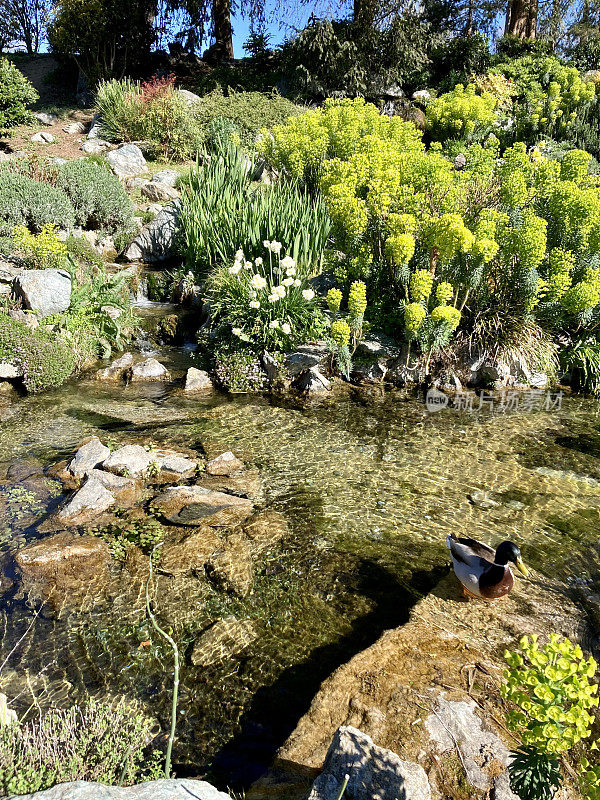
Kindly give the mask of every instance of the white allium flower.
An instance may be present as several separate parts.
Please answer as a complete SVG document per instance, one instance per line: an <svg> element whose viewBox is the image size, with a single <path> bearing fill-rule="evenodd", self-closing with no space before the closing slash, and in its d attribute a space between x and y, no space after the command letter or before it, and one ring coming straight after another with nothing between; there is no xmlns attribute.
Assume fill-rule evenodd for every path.
<svg viewBox="0 0 600 800"><path fill-rule="evenodd" d="M260 266L263 264L263 260L261 257L257 257L255 260L255 264L256 266Z"/></svg>
<svg viewBox="0 0 600 800"><path fill-rule="evenodd" d="M242 329L238 327L234 328L232 328L232 332L235 336L240 337L242 334Z"/></svg>
<svg viewBox="0 0 600 800"><path fill-rule="evenodd" d="M284 269L289 270L287 269L292 269L295 267L296 263L294 259L288 255L281 260L281 264Z"/></svg>
<svg viewBox="0 0 600 800"><path fill-rule="evenodd" d="M236 253L235 254L235 260L238 261L242 261L244 258L244 254L242 249L238 249Z"/></svg>
<svg viewBox="0 0 600 800"><path fill-rule="evenodd" d="M270 303L274 303L278 301L280 299L278 295L273 294L269 294L271 295L268 295L268 302Z"/></svg>
<svg viewBox="0 0 600 800"><path fill-rule="evenodd" d="M287 335L291 335L291 328L289 324L288 323L284 323L281 327L282 332Z"/></svg>
<svg viewBox="0 0 600 800"><path fill-rule="evenodd" d="M282 284L281 284L273 288L273 294L283 299L286 295L286 287Z"/></svg>
<svg viewBox="0 0 600 800"><path fill-rule="evenodd" d="M257 292L253 290L252 290L248 293L250 298L251 299L255 299L257 296Z"/></svg>
<svg viewBox="0 0 600 800"><path fill-rule="evenodd" d="M293 276L296 274L296 270L295 267L288 267L290 268L286 269L286 275L289 276Z"/></svg>
<svg viewBox="0 0 600 800"><path fill-rule="evenodd" d="M265 278L258 274L254 274L250 282L253 289L259 290L263 289L267 286L267 282Z"/></svg>
<svg viewBox="0 0 600 800"><path fill-rule="evenodd" d="M263 245L265 248L270 250L271 246L271 242L268 240L264 240L263 243Z"/></svg>
<svg viewBox="0 0 600 800"><path fill-rule="evenodd" d="M278 254L280 253L282 248L282 244L281 243L276 241L272 241L270 244L270 249L274 254Z"/></svg>
<svg viewBox="0 0 600 800"><path fill-rule="evenodd" d="M303 297L306 301L310 301L314 298L315 294L313 290L311 289L306 289L302 291L302 295Z"/></svg>
<svg viewBox="0 0 600 800"><path fill-rule="evenodd" d="M260 307L260 302L257 300L252 300L251 302L250 300L249 306L254 309L259 309Z"/></svg>
<svg viewBox="0 0 600 800"><path fill-rule="evenodd" d="M274 319L276 320L272 320L269 324L269 328L271 329L275 329L278 328L280 324L278 320Z"/></svg>
<svg viewBox="0 0 600 800"><path fill-rule="evenodd" d="M301 280L299 279L295 279L293 283L295 284L293 285L297 287L301 286Z"/></svg>
<svg viewBox="0 0 600 800"><path fill-rule="evenodd" d="M244 269L248 270L252 270L253 269L253 265L251 261L245 261L243 267L244 265Z"/></svg>
<svg viewBox="0 0 600 800"><path fill-rule="evenodd" d="M241 268L241 263L237 261L236 261L228 270L230 274L237 274L240 272Z"/></svg>
<svg viewBox="0 0 600 800"><path fill-rule="evenodd" d="M293 285L294 283L294 279L290 277L284 279L283 282L282 282L284 286L289 287Z"/></svg>

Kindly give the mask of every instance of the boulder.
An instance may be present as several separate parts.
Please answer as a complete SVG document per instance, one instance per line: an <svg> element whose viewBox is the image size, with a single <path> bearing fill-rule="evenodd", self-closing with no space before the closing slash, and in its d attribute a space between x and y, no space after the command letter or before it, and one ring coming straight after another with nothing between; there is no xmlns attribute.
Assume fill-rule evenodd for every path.
<svg viewBox="0 0 600 800"><path fill-rule="evenodd" d="M179 203L175 202L162 208L155 218L133 241L127 248L123 254L126 260L133 261L155 262L166 260L172 255L179 216Z"/></svg>
<svg viewBox="0 0 600 800"><path fill-rule="evenodd" d="M152 507L173 524L195 526L202 524L218 527L235 525L244 521L249 517L253 510L253 505L250 500L232 495L210 490L200 486L186 486L169 487L152 502Z"/></svg>
<svg viewBox="0 0 600 800"><path fill-rule="evenodd" d="M4 381L16 379L22 377L23 373L22 369L10 363L6 362L0 362L0 380Z"/></svg>
<svg viewBox="0 0 600 800"><path fill-rule="evenodd" d="M152 181L146 183L141 190L142 195L153 202L166 202L177 199L179 197L179 193L176 189L164 184L158 183Z"/></svg>
<svg viewBox="0 0 600 800"><path fill-rule="evenodd" d="M160 474L158 477L162 483L168 482L172 482L192 477L196 472L198 467L198 463L197 459L189 457L172 450L158 450L152 453L153 457L153 463L160 468Z"/></svg>
<svg viewBox="0 0 600 800"><path fill-rule="evenodd" d="M94 114L90 126L87 136L88 140L99 139L101 130L101 122L99 114Z"/></svg>
<svg viewBox="0 0 600 800"><path fill-rule="evenodd" d="M84 134L85 130L85 125L81 122L73 122L68 124L62 128L63 132L72 135Z"/></svg>
<svg viewBox="0 0 600 800"><path fill-rule="evenodd" d="M151 781L128 787L118 787L83 781L60 784L49 789L27 795L13 796L8 800L231 800L229 795L219 791L210 784L204 781L189 779L164 779Z"/></svg>
<svg viewBox="0 0 600 800"><path fill-rule="evenodd" d="M214 387L211 379L206 371L191 367L186 374L185 386L184 388L186 392L201 392L211 391Z"/></svg>
<svg viewBox="0 0 600 800"><path fill-rule="evenodd" d="M39 270L24 270L16 278L13 285L13 291L22 301L25 308L32 310L39 317L44 317L65 312L69 308L71 300L71 278L67 270L49 269Z"/></svg>
<svg viewBox="0 0 600 800"><path fill-rule="evenodd" d="M213 553L206 565L207 575L216 586L243 599L250 593L253 585L253 565L246 538L239 535L234 535L229 537L225 546Z"/></svg>
<svg viewBox="0 0 600 800"><path fill-rule="evenodd" d="M368 383L379 383L385 380L388 371L387 366L383 363L376 361L372 363L356 362L353 364L352 375L353 380Z"/></svg>
<svg viewBox="0 0 600 800"><path fill-rule="evenodd" d="M295 382L294 386L301 392L308 395L322 394L326 392L330 389L330 381L315 367L313 367L298 376Z"/></svg>
<svg viewBox="0 0 600 800"><path fill-rule="evenodd" d="M319 343L314 345L305 345L301 346L295 351L287 355L285 365L287 371L292 378L296 376L312 367L325 367L330 357L328 346L324 343Z"/></svg>
<svg viewBox="0 0 600 800"><path fill-rule="evenodd" d="M185 534L180 540L174 542L170 537L161 550L161 559L160 563L161 569L173 575L188 574L194 572L203 572L205 565L209 560L211 556L222 544L220 538L213 528L203 525L189 534Z"/></svg>
<svg viewBox="0 0 600 800"><path fill-rule="evenodd" d="M125 144L114 150L109 152L106 157L114 173L120 178L125 178L135 176L146 170L147 164L141 149L136 144Z"/></svg>
<svg viewBox="0 0 600 800"><path fill-rule="evenodd" d="M180 177L180 173L178 171L171 169L165 169L154 174L151 180L151 184L158 184L170 187L174 189Z"/></svg>
<svg viewBox="0 0 600 800"><path fill-rule="evenodd" d="M110 143L100 139L88 139L81 144L80 150L87 155L98 155L105 152L110 149L111 145Z"/></svg>
<svg viewBox="0 0 600 800"><path fill-rule="evenodd" d="M40 122L42 125L47 126L53 125L58 119L57 115L53 113L38 112L34 112L33 116L34 116L36 120Z"/></svg>
<svg viewBox="0 0 600 800"><path fill-rule="evenodd" d="M201 100L200 96L190 91L182 89L177 90L177 94L186 101L188 105L193 105Z"/></svg>
<svg viewBox="0 0 600 800"><path fill-rule="evenodd" d="M113 381L122 378L127 369L130 367L133 361L133 356L130 352L126 352L107 367L104 368L97 371L95 377L101 380L109 380Z"/></svg>
<svg viewBox="0 0 600 800"><path fill-rule="evenodd" d="M465 154L460 153L454 158L453 165L455 170L459 171L463 170L466 166L467 162L467 158Z"/></svg>
<svg viewBox="0 0 600 800"><path fill-rule="evenodd" d="M403 760L390 750L377 746L370 737L351 726L341 726L337 731L327 754L321 775L316 779L307 800L337 800L340 794L345 776L350 776L344 797L354 800L431 800L431 791L426 772L419 764Z"/></svg>
<svg viewBox="0 0 600 800"><path fill-rule="evenodd" d="M131 382L150 381L166 381L170 380L170 374L166 367L156 359L151 357L135 364L129 369L129 377Z"/></svg>
<svg viewBox="0 0 600 800"><path fill-rule="evenodd" d="M89 478L96 480L104 486L114 497L121 507L130 506L137 502L141 494L142 489L139 483L133 479L114 474L103 470L95 469L89 472Z"/></svg>
<svg viewBox="0 0 600 800"><path fill-rule="evenodd" d="M357 345L356 352L358 356L371 359L385 360L397 357L400 353L400 348L395 340L382 332L373 331Z"/></svg>
<svg viewBox="0 0 600 800"><path fill-rule="evenodd" d="M94 521L99 515L106 511L116 503L115 497L100 481L93 477L88 477L84 485L57 514L57 520L64 526L78 526Z"/></svg>
<svg viewBox="0 0 600 800"><path fill-rule="evenodd" d="M111 453L103 464L104 470L122 476L134 478L141 478L145 476L151 463L154 461L154 455L140 445L126 445Z"/></svg>
<svg viewBox="0 0 600 800"><path fill-rule="evenodd" d="M25 580L59 580L76 577L83 583L106 570L111 558L108 546L102 539L92 536L79 536L75 533L63 532L36 541L19 550L15 556L15 560Z"/></svg>
<svg viewBox="0 0 600 800"><path fill-rule="evenodd" d="M54 143L55 139L54 135L48 132L42 131L35 134L31 137L31 141L35 143L47 144Z"/></svg>
<svg viewBox="0 0 600 800"><path fill-rule="evenodd" d="M77 477L82 477L86 475L103 463L110 454L110 449L103 444L98 437L93 437L89 441L80 447L70 464L69 468L72 474Z"/></svg>
<svg viewBox="0 0 600 800"><path fill-rule="evenodd" d="M248 619L239 620L233 616L228 616L216 622L197 639L192 652L191 661L196 666L206 667L220 662L238 654L254 641L258 635L253 621Z"/></svg>
<svg viewBox="0 0 600 800"><path fill-rule="evenodd" d="M234 455L230 450L221 454L215 458L207 462L205 470L208 475L219 476L230 476L244 469L244 463Z"/></svg>

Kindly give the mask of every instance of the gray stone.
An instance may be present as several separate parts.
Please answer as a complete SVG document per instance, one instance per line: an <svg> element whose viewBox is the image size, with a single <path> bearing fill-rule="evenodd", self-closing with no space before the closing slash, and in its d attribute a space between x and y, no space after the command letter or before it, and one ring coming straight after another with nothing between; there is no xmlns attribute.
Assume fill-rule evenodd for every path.
<svg viewBox="0 0 600 800"><path fill-rule="evenodd" d="M177 90L177 94L181 97L186 101L188 105L193 105L201 100L200 96L190 91L182 89Z"/></svg>
<svg viewBox="0 0 600 800"><path fill-rule="evenodd" d="M81 122L72 122L63 127L63 132L73 135L82 134L85 132L85 125Z"/></svg>
<svg viewBox="0 0 600 800"><path fill-rule="evenodd" d="M58 157L53 157L48 159L50 164L51 164L55 166L61 166L69 162L68 161L68 160L64 158Z"/></svg>
<svg viewBox="0 0 600 800"><path fill-rule="evenodd" d="M455 157L453 164L455 170L459 171L464 169L467 163L467 158L465 154L461 153Z"/></svg>
<svg viewBox="0 0 600 800"><path fill-rule="evenodd" d="M71 299L71 278L67 270L49 269L39 270L24 270L16 278L13 285L13 292L22 299L24 307L33 311L41 318L54 314L64 313L69 307Z"/></svg>
<svg viewBox="0 0 600 800"><path fill-rule="evenodd" d="M141 194L153 202L166 202L177 199L179 196L179 192L170 186L159 183L148 182L141 188Z"/></svg>
<svg viewBox="0 0 600 800"><path fill-rule="evenodd" d="M149 180L145 178L134 177L126 180L125 185L127 189L131 191L137 189L141 189L149 183Z"/></svg>
<svg viewBox="0 0 600 800"><path fill-rule="evenodd" d="M97 516L112 507L116 501L112 493L94 478L88 478L83 486L74 496L58 513L57 517L58 521L65 525L81 525L95 520Z"/></svg>
<svg viewBox="0 0 600 800"><path fill-rule="evenodd" d="M146 170L147 166L144 156L140 148L134 144L125 144L114 150L109 152L106 157L114 173L120 178L125 178L134 176Z"/></svg>
<svg viewBox="0 0 600 800"><path fill-rule="evenodd" d="M490 498L487 493L481 490L478 490L468 495L470 502L477 507L484 509L488 509L499 506L499 503Z"/></svg>
<svg viewBox="0 0 600 800"><path fill-rule="evenodd" d="M155 218L133 241L124 252L125 259L129 261L138 261L153 262L162 261L171 257L174 245L180 211L178 201L163 207Z"/></svg>
<svg viewBox="0 0 600 800"><path fill-rule="evenodd" d="M98 139L93 139L89 140L86 140L79 149L87 155L98 155L107 151L112 146L108 142Z"/></svg>
<svg viewBox="0 0 600 800"><path fill-rule="evenodd" d="M49 789L29 795L13 796L7 800L231 800L229 795L219 791L210 784L204 781L188 779L164 779L127 787L115 787L102 784L83 781L61 784Z"/></svg>
<svg viewBox="0 0 600 800"><path fill-rule="evenodd" d="M98 481L115 497L121 506L127 505L131 505L138 500L142 490L140 484L133 479L114 474L100 469L92 469L87 476Z"/></svg>
<svg viewBox="0 0 600 800"><path fill-rule="evenodd" d="M180 173L172 169L165 169L154 174L150 182L154 184L159 184L173 188L175 187L180 177Z"/></svg>
<svg viewBox="0 0 600 800"><path fill-rule="evenodd" d="M330 382L315 366L300 375L299 375L295 383L295 387L301 392L310 395L321 394L327 392L330 388Z"/></svg>
<svg viewBox="0 0 600 800"><path fill-rule="evenodd" d="M170 374L164 365L154 358L148 358L133 365L130 370L129 374L131 382L150 381L168 381L170 378Z"/></svg>
<svg viewBox="0 0 600 800"><path fill-rule="evenodd" d="M248 499L208 489L198 485L170 487L152 501L152 506L170 522L174 524L194 527L203 524L215 527L231 526L244 522L251 514L253 510L253 503Z"/></svg>
<svg viewBox="0 0 600 800"><path fill-rule="evenodd" d="M167 450L158 450L153 453L154 458L154 462L161 470L172 475L174 479L188 478L193 476L196 472L198 465L197 460L190 458L175 451Z"/></svg>
<svg viewBox="0 0 600 800"><path fill-rule="evenodd" d="M324 342L313 345L305 345L301 346L295 351L287 355L285 365L287 371L291 377L295 377L306 370L316 366L325 367L329 358L329 348Z"/></svg>
<svg viewBox="0 0 600 800"><path fill-rule="evenodd" d="M110 560L110 554L106 542L96 536L79 536L72 532L64 532L39 539L24 547L16 553L15 560L24 578L32 581L53 579L60 581L70 581L74 576L84 582L94 578L105 569Z"/></svg>
<svg viewBox="0 0 600 800"><path fill-rule="evenodd" d="M384 363L377 362L367 363L356 362L353 364L352 377L355 380L360 382L375 383L380 383L385 379L388 371Z"/></svg>
<svg viewBox="0 0 600 800"><path fill-rule="evenodd" d="M33 116L43 125L48 126L53 125L58 119L58 115L51 113L50 114L43 112L34 112Z"/></svg>
<svg viewBox="0 0 600 800"><path fill-rule="evenodd" d="M213 384L207 372L191 367L186 374L185 391L188 392L209 391L213 389Z"/></svg>
<svg viewBox="0 0 600 800"><path fill-rule="evenodd" d="M114 361L108 366L97 371L95 378L103 380L117 380L123 377L124 374L131 365L133 361L133 355L127 352Z"/></svg>
<svg viewBox="0 0 600 800"><path fill-rule="evenodd" d="M69 464L69 468L72 474L77 477L82 477L90 472L103 463L110 454L110 449L103 444L98 437L93 437L90 441L80 447L75 456Z"/></svg>
<svg viewBox="0 0 600 800"><path fill-rule="evenodd" d="M101 128L100 114L94 114L90 126L87 136L87 138L91 140L100 138Z"/></svg>
<svg viewBox="0 0 600 800"><path fill-rule="evenodd" d="M42 131L35 134L31 137L31 141L35 143L49 144L54 142L55 138L53 134L48 132Z"/></svg>
<svg viewBox="0 0 600 800"><path fill-rule="evenodd" d="M244 463L234 455L232 451L227 451L207 462L205 469L208 475L223 476L230 476L244 469Z"/></svg>
<svg viewBox="0 0 600 800"><path fill-rule="evenodd" d="M153 455L140 445L125 445L112 453L106 460L103 465L105 470L125 477L140 478L145 476L150 465L154 460Z"/></svg>
<svg viewBox="0 0 600 800"><path fill-rule="evenodd" d="M549 381L547 373L532 373L529 379L529 385L533 388L544 389L548 387Z"/></svg>
<svg viewBox="0 0 600 800"><path fill-rule="evenodd" d="M510 761L509 751L498 735L487 726L475 712L476 704L472 702L446 700L442 694L438 699L436 713L426 717L425 726L439 753L454 752L458 746L469 784L499 800L518 800L516 796L510 789L508 772L504 771L497 775L497 770L486 771L485 767L492 762L507 767Z"/></svg>
<svg viewBox="0 0 600 800"><path fill-rule="evenodd" d="M413 762L404 761L392 751L376 745L370 737L352 726L342 726L336 731L325 760L322 774L316 779L307 800L337 800L346 774L350 777L344 796L353 800L431 800L431 791L426 772L421 766Z"/></svg>
<svg viewBox="0 0 600 800"><path fill-rule="evenodd" d="M19 378L23 375L22 369L10 363L6 362L0 362L0 380L11 380Z"/></svg>
<svg viewBox="0 0 600 800"><path fill-rule="evenodd" d="M402 88L397 84L392 84L385 87L382 92L382 96L394 99L404 98L404 92Z"/></svg>
<svg viewBox="0 0 600 800"><path fill-rule="evenodd" d="M358 356L375 359L388 359L397 357L400 353L400 348L394 339L381 332L374 331L369 333L367 337L359 342L356 351Z"/></svg>
<svg viewBox="0 0 600 800"><path fill-rule="evenodd" d="M9 310L8 314L11 319L21 322L23 324L31 330L34 330L40 325L34 312L29 311L29 312L14 308Z"/></svg>
<svg viewBox="0 0 600 800"><path fill-rule="evenodd" d="M206 667L220 662L237 654L243 650L257 638L258 634L252 620L239 620L232 616L228 616L216 622L197 639L192 652L191 660L194 665Z"/></svg>

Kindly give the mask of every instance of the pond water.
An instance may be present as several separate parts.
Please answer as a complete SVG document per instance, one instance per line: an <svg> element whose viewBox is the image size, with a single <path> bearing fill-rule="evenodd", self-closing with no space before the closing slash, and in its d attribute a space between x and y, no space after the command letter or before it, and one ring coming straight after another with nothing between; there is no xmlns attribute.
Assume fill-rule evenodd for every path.
<svg viewBox="0 0 600 800"><path fill-rule="evenodd" d="M177 583L161 575L155 600L160 619L178 641L184 656L176 762L179 774L208 774L222 786L242 787L258 776L307 708L321 681L339 665L375 640L384 629L404 623L411 607L444 573L446 563L445 536L451 530L495 544L511 536L520 543L525 560L550 578L557 575L576 581L597 579L600 508L600 420L596 401L567 397L552 411L483 409L475 413L450 408L430 414L420 397L384 388L346 389L333 402L216 395L200 401L171 384L114 386L86 380L37 397L27 397L10 407L0 428L0 466L36 458L44 467L68 456L83 438L93 433L114 444L151 442L196 449L211 457L228 448L259 469L264 481L265 504L286 514L292 532L257 564L254 591L245 599L228 596L193 578ZM0 686L22 711L33 704L61 705L92 695L135 697L166 729L170 704L171 654L150 633L139 587L121 577L104 601L53 610L32 602L13 589L0 598L0 664L9 656L0 674ZM256 621L258 639L239 655L204 668L191 666L188 652L196 636L214 620L230 615ZM35 537L36 509L18 509L18 496L4 506L0 547L9 553ZM182 374L191 356L173 349L163 354L175 375Z"/></svg>

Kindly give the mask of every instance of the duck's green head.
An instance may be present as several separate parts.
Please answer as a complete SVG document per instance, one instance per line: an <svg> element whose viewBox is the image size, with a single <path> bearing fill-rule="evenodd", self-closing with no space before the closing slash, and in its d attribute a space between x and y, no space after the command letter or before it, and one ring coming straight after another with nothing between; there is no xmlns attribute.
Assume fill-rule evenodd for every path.
<svg viewBox="0 0 600 800"><path fill-rule="evenodd" d="M504 541L497 547L495 558L495 563L502 565L505 565L509 562L514 563L518 570L525 576L529 575L529 571L523 562L520 550L514 542L510 541Z"/></svg>

